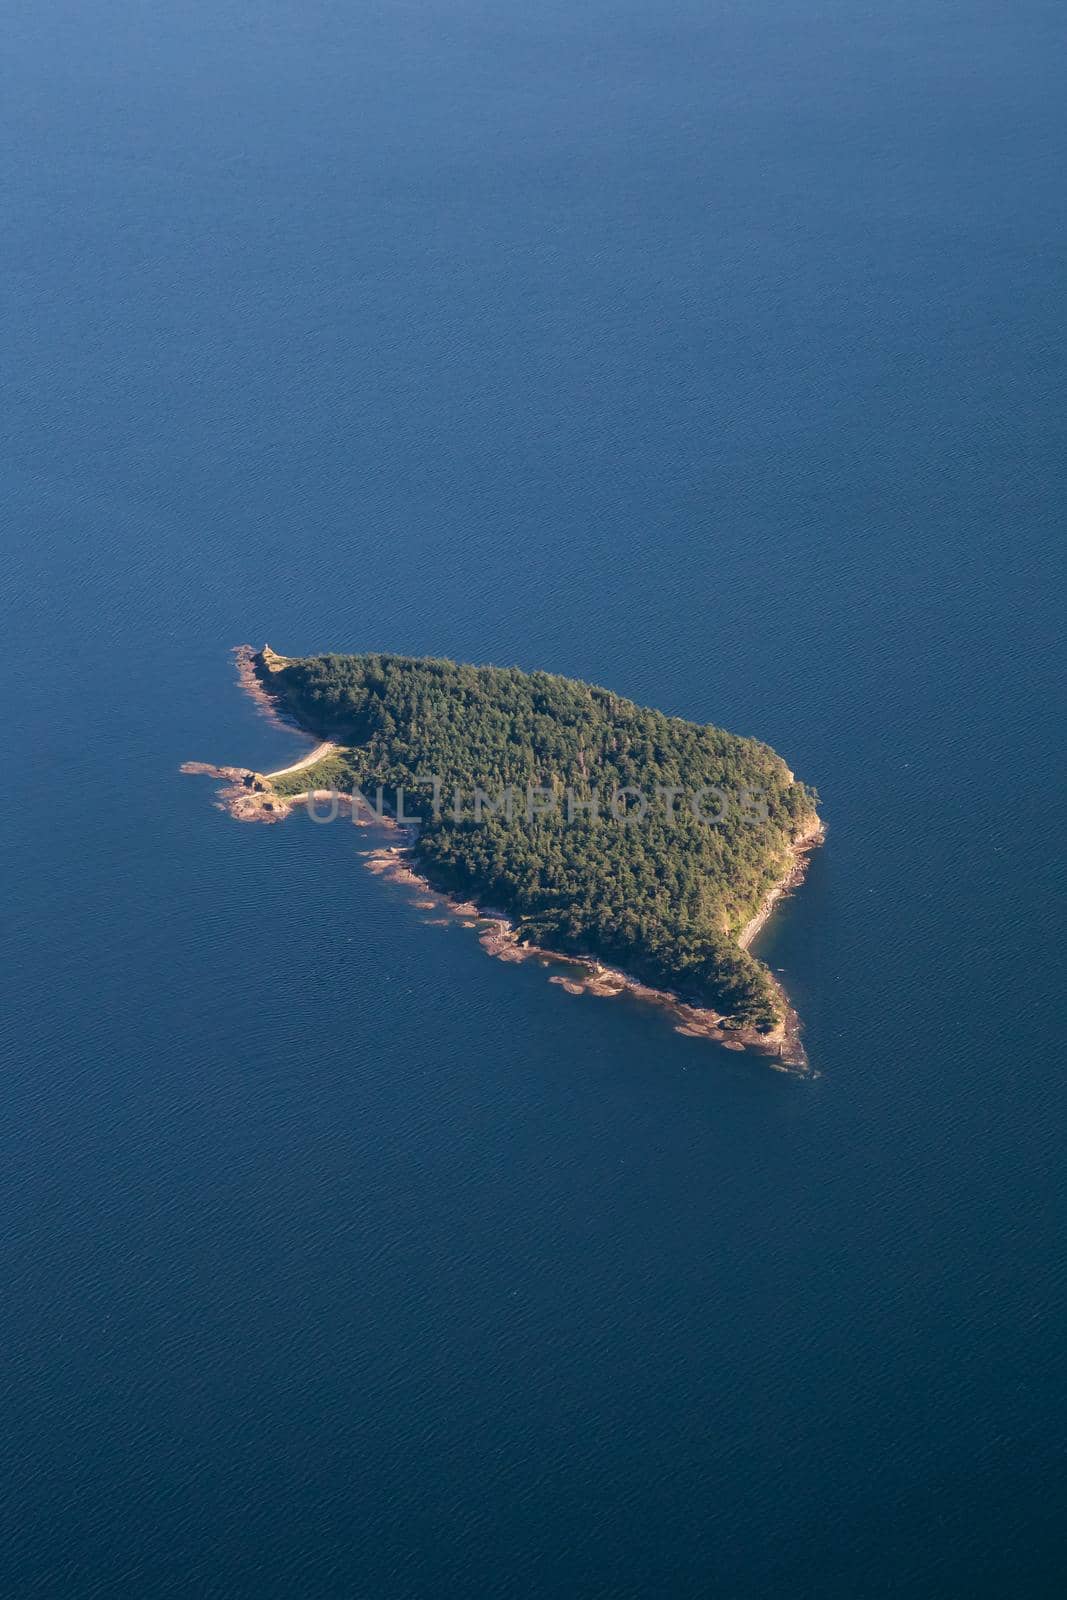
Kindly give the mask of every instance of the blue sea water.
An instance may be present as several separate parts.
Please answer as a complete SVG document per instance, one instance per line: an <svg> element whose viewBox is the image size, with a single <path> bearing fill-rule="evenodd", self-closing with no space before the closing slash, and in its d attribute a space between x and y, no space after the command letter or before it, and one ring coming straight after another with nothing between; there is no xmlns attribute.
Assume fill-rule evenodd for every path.
<svg viewBox="0 0 1067 1600"><path fill-rule="evenodd" d="M2 1595L66 1600L763 1597L1045 1597L1064 1593L1064 1226L1061 793L1065 146L1061 8L1047 0L747 0L373 0L11 1L5 20L3 313L6 787L0 1172ZM272 766L300 749L236 692L229 648L245 638L290 652L381 649L546 667L773 743L822 794L830 838L760 944L800 1008L816 1077L805 1082L675 1033L632 1002L570 998L535 969L488 962L465 929L430 926L402 893L359 870L360 836L345 826L238 827L178 765L189 758Z"/></svg>

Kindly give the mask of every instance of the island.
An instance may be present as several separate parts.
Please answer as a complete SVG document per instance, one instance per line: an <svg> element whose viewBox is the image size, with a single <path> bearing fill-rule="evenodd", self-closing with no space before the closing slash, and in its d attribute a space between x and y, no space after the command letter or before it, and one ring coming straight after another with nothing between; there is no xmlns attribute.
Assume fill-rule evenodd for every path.
<svg viewBox="0 0 1067 1600"><path fill-rule="evenodd" d="M242 680L269 713L296 724L318 742L305 758L271 774L188 762L184 770L213 772L229 780L223 803L238 817L276 822L298 804L312 805L318 820L337 814L339 799L353 818L403 829L403 843L368 853L370 864L445 897L471 925L496 923L484 942L496 953L573 962L581 976L555 978L572 992L634 993L670 1006L678 1030L805 1065L797 1018L777 980L748 948L779 896L800 879L808 853L824 836L815 794L766 743L638 705L608 689L544 672L381 654L283 657L266 646L237 652Z"/></svg>

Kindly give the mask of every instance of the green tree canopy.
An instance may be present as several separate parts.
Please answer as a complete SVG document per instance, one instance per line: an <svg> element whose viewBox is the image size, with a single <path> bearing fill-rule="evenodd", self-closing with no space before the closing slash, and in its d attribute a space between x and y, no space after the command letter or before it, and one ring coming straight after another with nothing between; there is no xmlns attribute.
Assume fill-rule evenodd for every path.
<svg viewBox="0 0 1067 1600"><path fill-rule="evenodd" d="M816 797L766 744L639 706L603 688L549 674L388 655L326 655L289 661L266 650L256 659L261 676L308 729L343 746L330 760L329 781L355 785L371 796L380 784L392 808L402 788L404 810L420 821L414 856L432 883L502 910L518 920L523 938L562 952L596 957L695 1003L714 1006L736 1025L770 1030L779 1020L781 999L765 967L738 945L738 935L790 862L791 842L814 822ZM306 771L287 780L292 792L308 784ZM500 797L512 790L510 819Z"/></svg>

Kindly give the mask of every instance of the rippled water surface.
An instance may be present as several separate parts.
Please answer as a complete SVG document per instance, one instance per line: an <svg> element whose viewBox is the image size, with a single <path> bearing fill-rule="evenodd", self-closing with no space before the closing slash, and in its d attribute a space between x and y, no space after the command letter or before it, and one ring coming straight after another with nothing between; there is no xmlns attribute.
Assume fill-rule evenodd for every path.
<svg viewBox="0 0 1067 1600"><path fill-rule="evenodd" d="M1064 1085L1055 963L1060 934L1058 532L1064 497L1061 15L1051 3L666 0L404 3L14 2L8 13L5 112L3 657L8 715L0 1158L5 1596L94 1600L465 1597L1031 1597L1062 1594ZM760 944L805 1016L813 1082L679 1036L633 1003L570 997L535 968L502 966L359 868L355 829L234 825L183 759L277 765L301 744L258 718L234 686L229 647L246 638L287 651L389 649L550 668L773 743L822 792L830 839Z"/></svg>

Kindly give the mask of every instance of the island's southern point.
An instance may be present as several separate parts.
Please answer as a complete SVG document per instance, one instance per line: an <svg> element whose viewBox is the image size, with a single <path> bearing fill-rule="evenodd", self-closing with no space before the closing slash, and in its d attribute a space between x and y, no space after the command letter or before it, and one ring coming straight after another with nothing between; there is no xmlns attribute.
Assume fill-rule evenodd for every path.
<svg viewBox="0 0 1067 1600"><path fill-rule="evenodd" d="M766 744L645 708L606 689L546 673L379 654L286 658L267 647L238 650L240 680L265 705L318 741L304 757L269 774L189 762L184 769L224 777L223 806L241 820L280 821L296 804L315 802L404 828L403 843L365 853L369 868L439 896L470 925L482 925L482 943L499 957L569 962L573 975L553 977L570 993L635 994L671 1008L677 1030L740 1048L753 1048L793 1068L806 1065L797 1019L777 981L749 949L782 894L801 880L808 853L824 835L814 794Z"/></svg>

